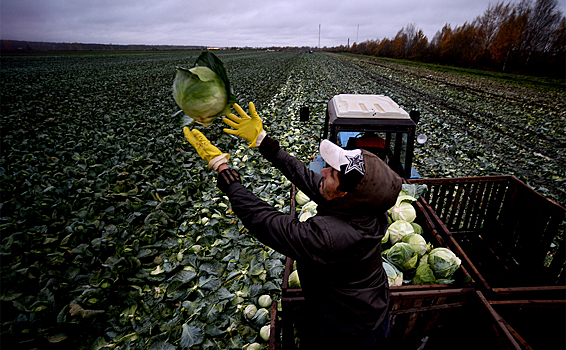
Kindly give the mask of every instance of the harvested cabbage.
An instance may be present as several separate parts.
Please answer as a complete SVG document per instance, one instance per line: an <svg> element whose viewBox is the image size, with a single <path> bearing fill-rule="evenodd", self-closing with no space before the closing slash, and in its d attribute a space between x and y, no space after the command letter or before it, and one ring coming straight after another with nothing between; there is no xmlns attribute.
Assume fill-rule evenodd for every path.
<svg viewBox="0 0 566 350"><path fill-rule="evenodd" d="M382 244L384 244L388 243L389 239L390 239L389 230L387 230L385 234L382 238Z"/></svg>
<svg viewBox="0 0 566 350"><path fill-rule="evenodd" d="M291 273L290 273L288 282L289 288L293 288L300 289L301 287L297 269L296 270Z"/></svg>
<svg viewBox="0 0 566 350"><path fill-rule="evenodd" d="M234 94L232 93L229 80L222 61L209 51L204 51L197 59L194 67L189 69L178 67L173 85L173 96L177 104L183 111L187 115L197 122L205 126L209 126L214 119L221 114L226 114L230 113L231 105L237 102Z"/></svg>
<svg viewBox="0 0 566 350"><path fill-rule="evenodd" d="M419 260L419 255L413 248L409 243L398 242L392 247L387 251L387 258L389 261L403 272L407 272L416 268Z"/></svg>
<svg viewBox="0 0 566 350"><path fill-rule="evenodd" d="M391 217L394 221L403 220L410 223L415 220L416 216L416 210L410 202L403 201L396 205L391 209Z"/></svg>
<svg viewBox="0 0 566 350"><path fill-rule="evenodd" d="M438 279L449 279L455 271L459 268L461 264L461 260L449 249L440 247L431 250L428 257L428 263L430 267L433 271L435 275Z"/></svg>
<svg viewBox="0 0 566 350"><path fill-rule="evenodd" d="M297 209L310 201L310 198L304 194L301 190L298 190L296 195L295 198Z"/></svg>
<svg viewBox="0 0 566 350"><path fill-rule="evenodd" d="M406 195L410 196L414 198L417 198L425 194L428 190L428 186L425 184L402 184L402 189L400 193L400 197L402 195Z"/></svg>
<svg viewBox="0 0 566 350"><path fill-rule="evenodd" d="M403 220L398 220L389 225L387 232L389 233L389 239L391 244L393 245L402 240L403 237L412 233L414 233L414 229L411 223L407 222Z"/></svg>
<svg viewBox="0 0 566 350"><path fill-rule="evenodd" d="M395 286L401 286L403 283L403 273L397 269L394 265L390 263L384 258L383 259L383 266L386 273L388 279L388 283L390 287Z"/></svg>
<svg viewBox="0 0 566 350"><path fill-rule="evenodd" d="M428 264L428 255L424 255L420 260L414 276L411 283L415 285L420 285L433 284L437 283L436 277L435 277L434 273Z"/></svg>
<svg viewBox="0 0 566 350"><path fill-rule="evenodd" d="M418 223L412 222L411 223L412 227L413 225L414 233L422 235L421 234L423 233L423 229L422 228Z"/></svg>
<svg viewBox="0 0 566 350"><path fill-rule="evenodd" d="M405 236L402 238L402 242L404 242L410 244L420 256L422 256L426 253L428 248L427 243L423 237L421 235L413 233Z"/></svg>
<svg viewBox="0 0 566 350"><path fill-rule="evenodd" d="M317 213L317 203L313 201L307 202L309 203L304 204L300 212L299 217L299 221L303 222L307 220L307 219L316 215Z"/></svg>

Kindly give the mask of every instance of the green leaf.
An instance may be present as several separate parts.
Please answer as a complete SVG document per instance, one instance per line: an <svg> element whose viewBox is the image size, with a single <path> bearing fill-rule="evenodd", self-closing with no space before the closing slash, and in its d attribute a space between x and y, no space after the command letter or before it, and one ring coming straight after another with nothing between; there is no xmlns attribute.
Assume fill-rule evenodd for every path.
<svg viewBox="0 0 566 350"><path fill-rule="evenodd" d="M218 57L208 50L202 52L200 56L196 59L195 65L202 66L206 66L212 70L221 78L225 85L228 96L228 106L230 106L234 103L237 103L237 100L233 92L224 64Z"/></svg>
<svg viewBox="0 0 566 350"><path fill-rule="evenodd" d="M152 344L149 349L150 350L175 350L176 348L174 345L170 344L165 341L160 341L162 342L157 342Z"/></svg>
<svg viewBox="0 0 566 350"><path fill-rule="evenodd" d="M192 327L185 323L182 327L182 334L180 344L181 348L190 348L194 346L202 343L204 338L203 333L201 329L197 327Z"/></svg>

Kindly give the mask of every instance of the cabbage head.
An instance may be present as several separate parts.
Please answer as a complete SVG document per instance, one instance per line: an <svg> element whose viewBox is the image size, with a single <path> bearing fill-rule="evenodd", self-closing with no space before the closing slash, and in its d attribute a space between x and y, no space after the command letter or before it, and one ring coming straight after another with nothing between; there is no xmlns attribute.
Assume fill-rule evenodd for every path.
<svg viewBox="0 0 566 350"><path fill-rule="evenodd" d="M304 194L301 190L298 190L296 195L295 197L297 208L302 206L310 201L310 198Z"/></svg>
<svg viewBox="0 0 566 350"><path fill-rule="evenodd" d="M253 304L249 304L244 310L244 316L245 314L246 318L251 319L253 318L257 311L257 307Z"/></svg>
<svg viewBox="0 0 566 350"><path fill-rule="evenodd" d="M258 309L254 316L253 315L252 321L255 325L257 328L264 326L269 320L269 315L270 317L269 311L265 308L261 308L259 309Z"/></svg>
<svg viewBox="0 0 566 350"><path fill-rule="evenodd" d="M389 235L389 231L388 229L382 239L382 243L383 245L389 242L390 237Z"/></svg>
<svg viewBox="0 0 566 350"><path fill-rule="evenodd" d="M440 247L431 250L428 257L428 263L430 267L433 271L435 275L438 279L449 279L455 271L459 268L461 264L461 260L449 249Z"/></svg>
<svg viewBox="0 0 566 350"><path fill-rule="evenodd" d="M412 222L411 223L412 227L413 225L414 233L419 234L421 234L422 236L423 231L422 227L418 223Z"/></svg>
<svg viewBox="0 0 566 350"><path fill-rule="evenodd" d="M414 221L416 217L416 210L410 202L403 201L396 205L391 209L391 217L393 221L403 220L409 222L409 223Z"/></svg>
<svg viewBox="0 0 566 350"><path fill-rule="evenodd" d="M261 307L266 308L270 307L272 303L272 299L270 295L266 294L265 295L261 295L258 299L258 305Z"/></svg>
<svg viewBox="0 0 566 350"><path fill-rule="evenodd" d="M173 96L177 104L183 111L187 115L197 122L205 126L209 126L214 119L221 114L226 114L230 113L231 105L236 102L235 96L231 91L230 84L222 61L209 51L205 51L199 57L195 63L194 67L189 69L178 67L173 85Z"/></svg>
<svg viewBox="0 0 566 350"><path fill-rule="evenodd" d="M288 284L289 288L295 288L300 289L301 287L301 286L299 277L297 269L296 271L291 272L289 276Z"/></svg>
<svg viewBox="0 0 566 350"><path fill-rule="evenodd" d="M317 203L313 201L309 201L308 203L304 204L299 215L299 221L303 222L307 220L309 218L316 215L317 213Z"/></svg>
<svg viewBox="0 0 566 350"><path fill-rule="evenodd" d="M426 253L428 248L427 243L423 237L421 235L413 233L405 236L402 238L402 242L404 242L410 244L420 256L422 256Z"/></svg>
<svg viewBox="0 0 566 350"><path fill-rule="evenodd" d="M394 265L390 263L385 259L383 259L383 267L386 273L388 279L388 283L390 287L397 286L401 286L403 282L403 273L397 269Z"/></svg>
<svg viewBox="0 0 566 350"><path fill-rule="evenodd" d="M260 337L265 341L269 341L270 335L270 325L264 325L260 330Z"/></svg>
<svg viewBox="0 0 566 350"><path fill-rule="evenodd" d="M392 247L387 251L387 258L389 261L403 272L407 272L416 268L419 260L419 255L409 243L398 242Z"/></svg>
<svg viewBox="0 0 566 350"><path fill-rule="evenodd" d="M407 222L403 220L398 220L389 225L387 232L389 233L389 239L391 244L393 245L402 240L403 237L409 234L414 233L414 229L411 223Z"/></svg>
<svg viewBox="0 0 566 350"><path fill-rule="evenodd" d="M411 283L415 285L437 284L437 281L433 271L428 264L428 255L424 255L420 260L417 268L415 274Z"/></svg>
<svg viewBox="0 0 566 350"><path fill-rule="evenodd" d="M256 342L253 343L243 347L244 350L262 350L263 348L264 347L260 344Z"/></svg>

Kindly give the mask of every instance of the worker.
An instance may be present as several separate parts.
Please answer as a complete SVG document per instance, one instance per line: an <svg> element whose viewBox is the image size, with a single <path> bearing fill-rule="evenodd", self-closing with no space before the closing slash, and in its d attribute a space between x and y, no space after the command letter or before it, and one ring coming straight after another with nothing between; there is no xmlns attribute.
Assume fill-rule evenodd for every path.
<svg viewBox="0 0 566 350"><path fill-rule="evenodd" d="M300 348L315 349L383 349L390 339L390 324L388 313L389 291L387 277L382 265L381 242L388 225L387 210L394 205L401 188L401 178L376 156L364 150L345 150L325 139L320 144L320 154L329 167L322 169L321 175L309 170L302 162L281 149L278 141L268 136L253 103L249 103L249 115L237 104L232 105L239 115L229 114L223 120L229 127L223 132L241 137L249 142L249 148L256 148L299 189L318 204L317 215L303 222L274 208L242 185L238 172L228 166L229 154L221 152L198 130L184 127L184 135L202 158L209 163L209 167L218 172L217 186L228 196L232 209L252 235L265 245L297 261L298 271L308 311L310 329L302 334L308 336Z"/></svg>

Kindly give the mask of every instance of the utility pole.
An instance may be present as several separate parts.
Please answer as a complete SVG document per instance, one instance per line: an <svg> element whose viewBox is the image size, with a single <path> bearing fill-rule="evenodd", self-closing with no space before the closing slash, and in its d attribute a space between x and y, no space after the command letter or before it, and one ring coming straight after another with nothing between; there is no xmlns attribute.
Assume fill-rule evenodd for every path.
<svg viewBox="0 0 566 350"><path fill-rule="evenodd" d="M320 42L321 28L321 24L319 24L319 33L318 46L319 52L320 50Z"/></svg>
<svg viewBox="0 0 566 350"><path fill-rule="evenodd" d="M359 44L358 42L359 30L359 23L357 27L357 32L356 43Z"/></svg>

